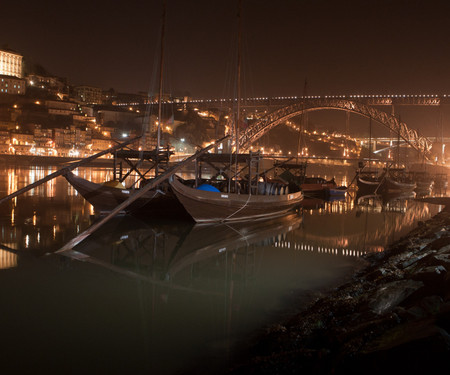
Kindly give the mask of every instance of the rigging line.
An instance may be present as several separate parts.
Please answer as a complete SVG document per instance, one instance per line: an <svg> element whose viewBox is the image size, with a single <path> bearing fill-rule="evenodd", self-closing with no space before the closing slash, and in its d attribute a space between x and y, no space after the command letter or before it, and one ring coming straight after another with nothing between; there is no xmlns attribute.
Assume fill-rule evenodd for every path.
<svg viewBox="0 0 450 375"><path fill-rule="evenodd" d="M253 97L257 96L255 94L253 70L252 68L253 66L251 59L249 44L248 39L248 34L245 30L245 22L243 22L243 27L244 31L242 36L243 38L242 43L243 41L243 63L244 61L242 72L244 77L243 78L244 85L243 86L244 93L243 97L246 98ZM247 90L247 86L250 86L249 90Z"/></svg>
<svg viewBox="0 0 450 375"><path fill-rule="evenodd" d="M242 207L241 207L233 213L231 214L227 217L220 221L225 221L227 220L239 212L247 206L250 200L252 195L249 193L248 196L247 200ZM248 191L250 192L250 190Z"/></svg>
<svg viewBox="0 0 450 375"><path fill-rule="evenodd" d="M220 295L222 294L213 292L187 287L172 283L161 281L152 277L140 274L120 267L106 262L100 259L92 257L83 253L71 249L60 254L66 257L83 262L91 263L109 270L115 273L128 277L132 279L150 283L154 285L170 288L176 290L187 291L207 295Z"/></svg>
<svg viewBox="0 0 450 375"><path fill-rule="evenodd" d="M238 176L238 165L239 145L240 131L239 133L240 122L241 88L241 63L242 55L241 57L242 47L242 36L242 0L239 0L238 5L238 41L237 49L238 47L237 72L237 107L236 111L235 132L235 139L236 159L235 166L236 172L235 185L235 189L237 192Z"/></svg>
<svg viewBox="0 0 450 375"><path fill-rule="evenodd" d="M248 236L247 236L241 232L230 225L226 223L225 222L225 226L226 226L230 229L236 233L244 240L245 240L247 246L251 245L250 244L248 241Z"/></svg>
<svg viewBox="0 0 450 375"><path fill-rule="evenodd" d="M162 20L161 29L160 61L159 70L160 77L159 78L159 87L158 110L158 115L157 138L157 160L159 152L161 143L161 137L162 107L162 99L163 85L164 51L165 28L166 16L166 5L167 1L163 0ZM156 165L155 174L157 177L159 172L158 169L158 165Z"/></svg>

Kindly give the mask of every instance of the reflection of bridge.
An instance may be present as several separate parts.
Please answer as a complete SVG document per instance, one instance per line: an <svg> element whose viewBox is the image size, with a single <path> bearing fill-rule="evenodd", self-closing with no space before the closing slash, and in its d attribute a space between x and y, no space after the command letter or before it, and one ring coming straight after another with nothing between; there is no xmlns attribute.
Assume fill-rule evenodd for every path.
<svg viewBox="0 0 450 375"><path fill-rule="evenodd" d="M394 116L363 103L347 99L330 97L318 98L297 101L296 103L285 106L263 116L250 126L240 135L239 142L241 149L248 149L250 145L270 130L296 116L312 111L327 109L341 110L358 114L373 119L386 127L393 132L397 134L407 143L413 148L428 158L431 150L432 144L430 140L418 134L416 130L411 129L404 123Z"/></svg>

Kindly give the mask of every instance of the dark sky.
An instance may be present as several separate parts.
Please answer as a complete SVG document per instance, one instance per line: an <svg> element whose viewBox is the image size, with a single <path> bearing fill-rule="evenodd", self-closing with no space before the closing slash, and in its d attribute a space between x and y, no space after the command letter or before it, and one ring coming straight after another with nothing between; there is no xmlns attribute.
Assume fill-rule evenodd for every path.
<svg viewBox="0 0 450 375"><path fill-rule="evenodd" d="M361 0L357 1L317 0L243 0L243 82L245 96L301 95L308 80L307 93L316 95L374 93L450 94L450 1ZM112 87L121 92L156 91L162 0L94 1L32 1L2 1L0 16L0 46L8 46L24 55L28 61L41 64L52 74L68 78L70 84L88 84L106 89ZM165 75L166 91L177 93L188 92L195 98L231 96L236 53L237 19L237 0L168 0Z"/></svg>

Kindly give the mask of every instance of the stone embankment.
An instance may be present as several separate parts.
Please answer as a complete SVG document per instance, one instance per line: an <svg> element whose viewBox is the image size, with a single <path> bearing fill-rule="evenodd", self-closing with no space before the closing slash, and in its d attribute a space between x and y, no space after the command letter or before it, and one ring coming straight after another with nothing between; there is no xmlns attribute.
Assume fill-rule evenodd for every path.
<svg viewBox="0 0 450 375"><path fill-rule="evenodd" d="M350 281L314 302L309 308L285 322L271 326L257 341L248 354L247 359L242 361L228 373L233 374L341 374L422 373L427 374L446 373L450 366L450 210L449 206L427 222L419 222L418 227L406 236L392 245L385 252L367 255L368 266L356 273Z"/></svg>

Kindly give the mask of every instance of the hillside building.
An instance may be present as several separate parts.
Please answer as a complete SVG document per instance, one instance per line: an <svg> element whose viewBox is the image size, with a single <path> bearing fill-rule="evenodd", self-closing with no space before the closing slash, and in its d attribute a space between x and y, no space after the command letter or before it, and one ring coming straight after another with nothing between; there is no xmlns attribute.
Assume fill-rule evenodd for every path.
<svg viewBox="0 0 450 375"><path fill-rule="evenodd" d="M23 56L15 52L10 50L0 49L0 75L22 78L23 76Z"/></svg>

